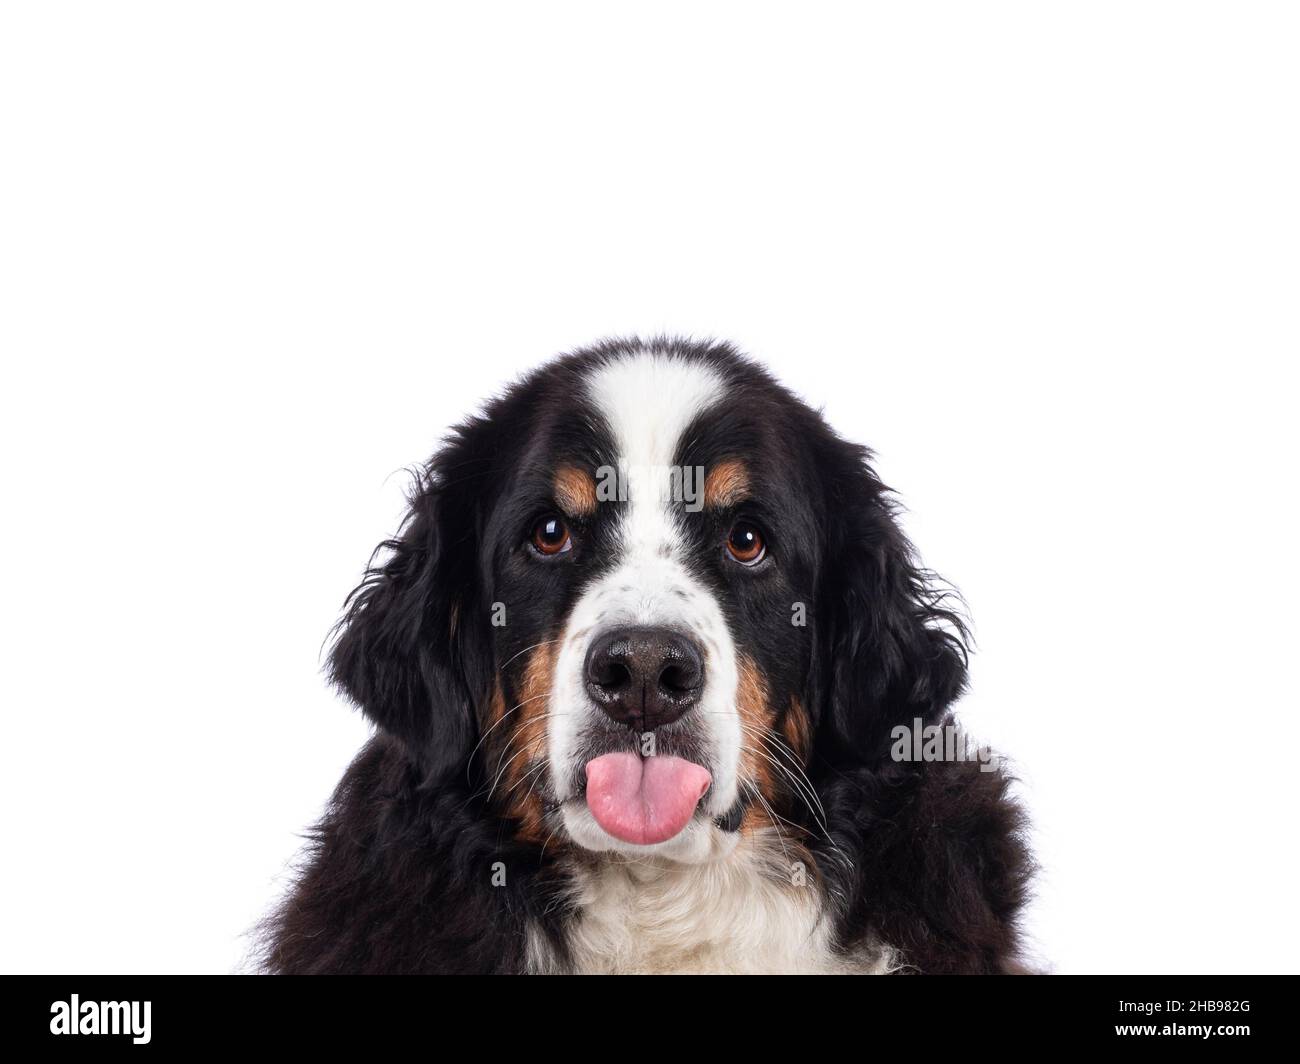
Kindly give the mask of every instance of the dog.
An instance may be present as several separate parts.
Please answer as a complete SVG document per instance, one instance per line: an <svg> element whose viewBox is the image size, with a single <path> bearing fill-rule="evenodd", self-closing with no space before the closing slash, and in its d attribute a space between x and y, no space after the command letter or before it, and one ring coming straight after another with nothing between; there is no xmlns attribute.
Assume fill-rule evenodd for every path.
<svg viewBox="0 0 1300 1064"><path fill-rule="evenodd" d="M262 967L278 973L994 973L1024 970L1018 921L1033 874L1023 818L1002 768L966 758L900 756L913 729L955 728L950 706L965 688L967 633L957 599L917 562L867 450L836 435L819 414L728 344L662 338L612 340L559 357L515 384L454 430L420 474L401 530L377 549L337 628L327 664L331 680L376 726L311 835L295 882L263 928Z"/></svg>

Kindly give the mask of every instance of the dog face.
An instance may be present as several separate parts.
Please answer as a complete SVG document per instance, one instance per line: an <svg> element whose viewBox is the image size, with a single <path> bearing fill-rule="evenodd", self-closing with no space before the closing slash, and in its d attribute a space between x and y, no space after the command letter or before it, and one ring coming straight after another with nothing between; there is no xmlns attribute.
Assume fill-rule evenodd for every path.
<svg viewBox="0 0 1300 1064"><path fill-rule="evenodd" d="M809 628L791 623L799 602L811 599L809 549L813 523L810 505L785 486L796 482L773 439L749 418L727 417L720 410L728 395L727 376L711 363L642 352L595 366L585 379L588 409L599 413L601 464L594 469L567 455L557 457L556 510L540 516L543 549L533 548L549 578L572 585L570 606L552 610L537 635L552 638L547 730L550 793L570 838L589 849L660 850L682 859L699 859L728 846L748 803L766 799L757 785L771 758L792 772L802 757L782 747L781 726L804 727L787 719L809 663ZM546 533L568 537L559 553L547 556Z"/></svg>
<svg viewBox="0 0 1300 1064"><path fill-rule="evenodd" d="M522 382L457 431L424 472L405 528L351 599L331 660L334 678L429 776L465 775L488 811L507 819L522 841L704 861L725 855L744 833L766 823L816 830L820 820L815 774L842 761L884 756L892 723L934 719L963 683L956 620L926 587L862 450L837 438L814 412L726 346L663 342L609 344L564 357Z"/></svg>

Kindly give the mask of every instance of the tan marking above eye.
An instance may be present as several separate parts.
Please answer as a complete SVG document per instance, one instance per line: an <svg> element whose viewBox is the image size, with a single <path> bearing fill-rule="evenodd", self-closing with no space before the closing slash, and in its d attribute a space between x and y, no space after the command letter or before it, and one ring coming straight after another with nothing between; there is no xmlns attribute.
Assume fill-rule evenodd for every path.
<svg viewBox="0 0 1300 1064"><path fill-rule="evenodd" d="M723 508L734 505L742 500L748 492L750 487L749 475L744 465L738 459L727 459L713 466L706 475L703 496L704 506L712 508Z"/></svg>
<svg viewBox="0 0 1300 1064"><path fill-rule="evenodd" d="M584 471L569 464L558 468L555 475L553 488L556 502L567 513L573 516L589 516L595 513L597 504L596 484L592 476Z"/></svg>

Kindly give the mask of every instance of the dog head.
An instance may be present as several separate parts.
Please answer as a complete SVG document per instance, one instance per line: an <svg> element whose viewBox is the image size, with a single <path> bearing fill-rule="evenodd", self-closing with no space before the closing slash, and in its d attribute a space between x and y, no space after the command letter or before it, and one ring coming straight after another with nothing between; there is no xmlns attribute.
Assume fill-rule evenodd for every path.
<svg viewBox="0 0 1300 1064"><path fill-rule="evenodd" d="M560 358L522 381L457 430L424 470L400 536L385 544L349 604L330 658L333 679L379 727L400 742L430 779L467 775L476 795L525 839L700 862L726 853L744 831L764 823L817 821L816 773L885 758L894 724L936 720L965 682L960 623L918 569L864 449L837 438L818 414L724 344L612 342Z"/></svg>

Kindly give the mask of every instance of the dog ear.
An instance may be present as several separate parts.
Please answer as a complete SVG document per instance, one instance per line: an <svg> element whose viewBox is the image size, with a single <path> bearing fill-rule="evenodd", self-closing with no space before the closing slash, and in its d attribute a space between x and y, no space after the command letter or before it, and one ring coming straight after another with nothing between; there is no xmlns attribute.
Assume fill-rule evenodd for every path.
<svg viewBox="0 0 1300 1064"><path fill-rule="evenodd" d="M453 497L438 471L448 460L440 454L419 478L400 534L378 546L362 582L348 598L329 660L329 678L385 732L399 740L428 775L435 777L464 764L472 750L478 730L475 702L488 685L485 625L479 622L475 602L478 538L474 531L475 499Z"/></svg>
<svg viewBox="0 0 1300 1064"><path fill-rule="evenodd" d="M869 761L888 755L891 728L920 719L927 725L940 721L965 686L968 632L951 593L940 586L934 575L916 565L913 549L900 529L889 491L872 470L867 449L836 440L835 456L827 465L832 469L827 564L821 600L828 605L824 635L818 648L819 668L826 677L818 745L831 760Z"/></svg>

